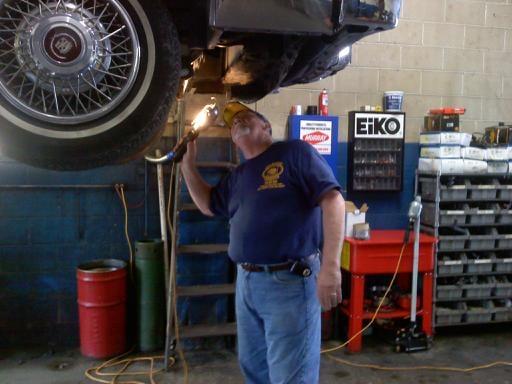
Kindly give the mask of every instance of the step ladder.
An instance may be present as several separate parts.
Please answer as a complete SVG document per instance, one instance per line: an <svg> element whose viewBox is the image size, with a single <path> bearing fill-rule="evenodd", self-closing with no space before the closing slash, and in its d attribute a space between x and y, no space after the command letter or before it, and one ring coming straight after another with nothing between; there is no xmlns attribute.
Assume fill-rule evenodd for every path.
<svg viewBox="0 0 512 384"><path fill-rule="evenodd" d="M180 340L224 336L228 345L233 345L236 328L234 309L234 300L236 273L236 268L229 260L227 256L229 231L227 221L217 218L209 218L201 214L184 187L179 164L175 168L171 187L173 192L171 222L173 229L170 240L171 244L170 273L175 273L176 279L175 291L171 288L168 292L168 316L165 347L165 369L169 369L168 362L176 344L177 336ZM239 162L238 153L230 138L229 131L224 127L214 128L214 137L208 137L208 131L203 132L198 140L198 160L197 164L199 171L209 182L214 183L207 177L223 175L233 169ZM184 285L180 278L190 271L181 271L180 267L187 266L189 259L181 260L188 257L198 258L200 267L205 271L214 258L220 257L220 268L223 269L223 263L225 259L226 269L224 273L224 281L220 283L209 283L199 284L190 279ZM195 307L202 305L202 300L206 301L213 296L225 296L222 301L218 299L217 303L210 301L210 307L226 301L226 317L224 322L196 323L191 312ZM201 162L201 144L205 144L203 140L219 141L225 149L224 158L216 158ZM178 103L177 137L178 141L183 135L187 125L184 117L185 104L181 99ZM173 314L169 312L169 308L173 308L173 301L177 299L178 309L179 334L175 335ZM215 230L213 238L206 242L202 243L199 238L204 236L210 222ZM216 243L220 233L225 241L221 243ZM189 234L195 231L204 232L194 237ZM183 320L187 321L194 324L181 324ZM186 233L181 233L182 226ZM222 157L214 153L214 157ZM186 221L191 218L196 220ZM204 264L200 261L205 259Z"/></svg>

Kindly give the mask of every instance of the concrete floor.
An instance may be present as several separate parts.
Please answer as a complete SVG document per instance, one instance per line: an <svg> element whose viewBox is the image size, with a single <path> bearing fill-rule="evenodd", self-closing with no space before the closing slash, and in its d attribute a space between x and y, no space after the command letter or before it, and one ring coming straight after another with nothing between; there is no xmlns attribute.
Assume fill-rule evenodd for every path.
<svg viewBox="0 0 512 384"><path fill-rule="evenodd" d="M350 355L343 351L335 352L335 356L355 362L391 366L441 365L466 367L484 364L498 360L512 361L512 323L495 328L483 329L476 327L472 329L447 330L436 336L433 349L427 352L412 354L395 354L390 345L375 337L365 337L365 343L362 354ZM78 350L71 350L55 352L38 349L12 351L0 351L0 384L62 384L93 383L84 377L84 371L88 368L96 365L100 362L81 357ZM477 383L512 384L512 366L499 367L467 373L461 373L426 371L402 372L396 371L380 371L364 368L354 368L339 364L323 356L321 368L321 383L367 384L410 383L414 382L419 384L436 383L463 384ZM227 350L186 352L186 357L190 367L189 384L226 384L243 383L238 367L235 352ZM181 364L177 364L170 373L156 375L156 383L183 383ZM150 367L138 365L133 368L146 371ZM149 383L149 378L137 377L141 382ZM476 331L479 335L473 336Z"/></svg>

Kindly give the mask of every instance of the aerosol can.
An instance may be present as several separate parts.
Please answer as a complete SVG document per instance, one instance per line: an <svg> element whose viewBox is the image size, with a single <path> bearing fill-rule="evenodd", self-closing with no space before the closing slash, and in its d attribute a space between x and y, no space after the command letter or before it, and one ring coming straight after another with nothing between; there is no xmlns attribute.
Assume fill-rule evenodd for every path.
<svg viewBox="0 0 512 384"><path fill-rule="evenodd" d="M324 116L328 116L328 93L326 89L324 88L319 95L318 107L319 115Z"/></svg>

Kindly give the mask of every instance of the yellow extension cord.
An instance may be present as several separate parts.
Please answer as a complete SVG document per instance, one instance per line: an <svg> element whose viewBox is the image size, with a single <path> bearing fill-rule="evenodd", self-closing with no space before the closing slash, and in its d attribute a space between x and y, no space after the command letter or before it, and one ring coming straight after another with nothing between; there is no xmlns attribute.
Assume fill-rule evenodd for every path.
<svg viewBox="0 0 512 384"><path fill-rule="evenodd" d="M342 349L353 340L360 335L373 324L377 316L384 301L389 293L398 274L404 251L407 245L405 242L402 247L396 267L390 283L384 295L381 299L370 321L367 325L345 342L338 346L322 350L320 354L326 354L326 357L336 362L353 367L364 368L387 371L412 371L421 370L444 371L448 371L466 373L478 370L491 368L497 366L512 366L512 362L498 361L483 365L466 368L461 368L445 366L420 366L398 367L391 367L369 364L356 363L333 356L329 353Z"/></svg>
<svg viewBox="0 0 512 384"><path fill-rule="evenodd" d="M368 364L356 363L330 355L331 353L343 348L360 335L374 323L380 310L396 279L407 244L404 243L401 249L398 261L391 281L384 295L381 299L369 323L349 339L338 346L322 350L320 354L325 354L327 358L338 363L359 368L366 368L385 371L415 371L419 370L442 371L446 371L462 373L466 373L498 366L512 366L512 362L501 361L497 361L482 365L467 368L463 368L444 366L419 366L397 367L382 366L374 364ZM102 383L111 384L145 384L144 382L138 381L116 381L119 376L129 375L133 376L138 375L148 375L151 384L156 384L152 376L164 370L162 369L154 370L154 360L165 358L161 355L157 356L133 358L118 360L134 351L132 349L126 353L105 362L99 366L87 369L85 375L91 380ZM178 353L183 361L184 369L184 383L188 384L188 366L182 350L179 346L179 331L177 315L175 289L173 289L174 295L174 305L173 312ZM128 215L125 197L123 187L116 186L116 190L123 204L125 215L125 234L129 245L130 255L130 262L132 262L132 250L128 234ZM150 371L125 372L128 367L133 363L139 361L150 361ZM167 209L167 222L170 230L173 230L170 219L170 205L171 199L169 194ZM102 369L114 367L121 364L123 365L120 371L114 372L101 372ZM94 376L91 372L98 376L108 376L112 379L108 381ZM169 362L171 366L175 363L175 359L171 358ZM171 172L171 182L174 173L175 167L173 166ZM175 280L173 277L171 283L175 288Z"/></svg>
<svg viewBox="0 0 512 384"><path fill-rule="evenodd" d="M154 380L154 375L163 371L163 368L154 370L155 360L165 359L164 355L130 358L122 359L126 356L132 353L135 348L133 347L127 352L123 354L106 361L98 366L90 368L85 371L85 376L89 379L96 382L108 384L145 384L145 382L136 380L118 381L119 376L148 376L151 384L156 384ZM183 362L184 376L184 384L188 384L188 366L182 349L180 345L179 330L177 312L175 285L175 275L170 282L173 288L173 300L174 304L172 310L173 314L177 349L180 357ZM128 231L128 213L124 189L123 185L116 185L115 189L122 203L124 211L124 226L125 236L128 244L130 259L130 268L131 278L133 278L133 253ZM150 363L150 369L147 371L130 371L126 372L130 365L140 361L145 361ZM168 226L172 233L172 225L170 219L170 211L171 199L169 194L166 216ZM102 370L115 367L121 365L120 370L113 372L102 372ZM175 170L174 164L171 169L170 184L170 193L172 189L172 181ZM177 361L171 356L168 363L171 367ZM101 379L107 376L110 380Z"/></svg>

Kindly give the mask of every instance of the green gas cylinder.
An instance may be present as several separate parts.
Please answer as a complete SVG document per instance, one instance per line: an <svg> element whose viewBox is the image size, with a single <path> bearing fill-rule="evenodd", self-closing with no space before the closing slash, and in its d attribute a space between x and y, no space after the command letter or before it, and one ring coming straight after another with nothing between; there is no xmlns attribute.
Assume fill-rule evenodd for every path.
<svg viewBox="0 0 512 384"><path fill-rule="evenodd" d="M165 274L163 254L163 243L160 239L137 241L135 244L135 270L137 322L137 336L139 351L146 352L160 349L164 346L165 332Z"/></svg>

